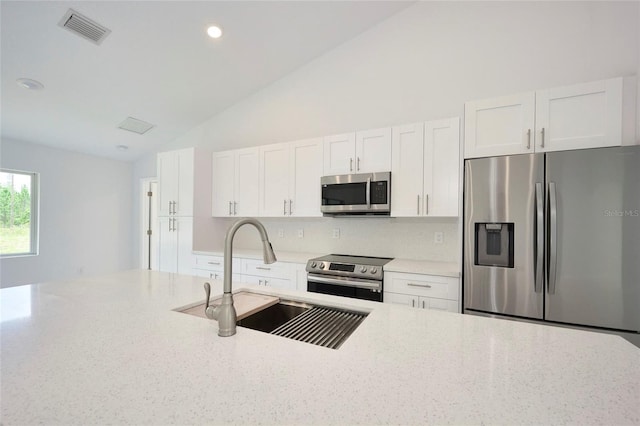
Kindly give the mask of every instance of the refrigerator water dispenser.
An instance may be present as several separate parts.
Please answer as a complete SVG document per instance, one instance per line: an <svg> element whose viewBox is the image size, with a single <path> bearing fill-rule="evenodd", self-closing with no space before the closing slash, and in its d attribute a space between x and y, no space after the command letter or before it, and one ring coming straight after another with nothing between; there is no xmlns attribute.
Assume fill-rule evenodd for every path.
<svg viewBox="0 0 640 426"><path fill-rule="evenodd" d="M514 268L514 223L475 223L475 265L482 266L492 266Z"/></svg>

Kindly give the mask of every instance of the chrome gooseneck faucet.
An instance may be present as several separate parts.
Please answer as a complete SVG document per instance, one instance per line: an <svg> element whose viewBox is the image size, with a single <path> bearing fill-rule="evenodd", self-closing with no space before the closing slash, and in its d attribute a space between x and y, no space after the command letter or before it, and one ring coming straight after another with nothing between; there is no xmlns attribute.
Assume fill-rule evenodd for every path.
<svg viewBox="0 0 640 426"><path fill-rule="evenodd" d="M215 307L209 306L210 290L210 284L205 282L204 286L206 295L206 302L205 313L207 317L218 321L219 325L218 335L222 337L233 336L236 332L236 324L237 316L235 308L233 304L232 287L232 259L233 241L235 234L240 227L247 224L251 224L257 229L260 234L263 246L263 259L265 264L269 264L273 263L277 260L265 229L263 225L257 220L253 218L246 218L235 222L228 230L225 237L224 258L224 280L223 295L221 304Z"/></svg>

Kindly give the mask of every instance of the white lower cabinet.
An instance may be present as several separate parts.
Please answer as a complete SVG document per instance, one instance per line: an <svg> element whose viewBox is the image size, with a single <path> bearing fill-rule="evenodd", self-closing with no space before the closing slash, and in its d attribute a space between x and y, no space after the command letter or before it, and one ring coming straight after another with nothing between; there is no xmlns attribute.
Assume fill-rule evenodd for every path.
<svg viewBox="0 0 640 426"><path fill-rule="evenodd" d="M394 272L385 272L384 281L384 303L390 303L401 304L422 309L431 309L442 310L452 312L459 312L459 287L460 283L459 278L451 277Z"/></svg>
<svg viewBox="0 0 640 426"><path fill-rule="evenodd" d="M193 217L177 217L158 217L158 237L160 242L158 252L158 267L160 271L184 274L191 274L192 265Z"/></svg>
<svg viewBox="0 0 640 426"><path fill-rule="evenodd" d="M197 254L193 256L192 275L208 278L215 280L223 280L224 276L224 256L204 255ZM232 281L237 282L241 280L241 276L240 272L241 264L240 259L235 258L233 261L233 276Z"/></svg>
<svg viewBox="0 0 640 426"><path fill-rule="evenodd" d="M276 262L272 264L264 264L260 259L241 259L241 272L242 274L241 281L250 284L266 286L285 289L296 290L297 285L295 268L290 263L282 262Z"/></svg>

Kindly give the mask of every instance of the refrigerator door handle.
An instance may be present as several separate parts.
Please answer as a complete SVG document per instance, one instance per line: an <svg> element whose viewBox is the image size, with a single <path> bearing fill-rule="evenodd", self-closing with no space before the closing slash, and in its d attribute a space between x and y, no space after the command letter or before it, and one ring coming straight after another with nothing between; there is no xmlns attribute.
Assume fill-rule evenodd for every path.
<svg viewBox="0 0 640 426"><path fill-rule="evenodd" d="M544 248L544 217L543 192L542 183L535 183L535 195L536 217L535 221L536 235L536 249L534 263L534 291L539 294L543 289L543 270Z"/></svg>
<svg viewBox="0 0 640 426"><path fill-rule="evenodd" d="M549 275L548 280L548 294L555 294L557 262L557 203L556 184L553 182L549 182L548 186L549 192L549 254L548 271Z"/></svg>

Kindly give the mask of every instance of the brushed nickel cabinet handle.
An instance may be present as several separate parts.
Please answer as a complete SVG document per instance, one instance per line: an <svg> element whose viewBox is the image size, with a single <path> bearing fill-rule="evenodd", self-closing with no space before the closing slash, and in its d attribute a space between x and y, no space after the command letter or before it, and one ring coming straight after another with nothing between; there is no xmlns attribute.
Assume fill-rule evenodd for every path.
<svg viewBox="0 0 640 426"><path fill-rule="evenodd" d="M431 288L431 285L426 284L408 283L407 284L408 286L417 287L427 288Z"/></svg>
<svg viewBox="0 0 640 426"><path fill-rule="evenodd" d="M541 147L543 147L544 149L545 143L545 128L542 128L541 133Z"/></svg>
<svg viewBox="0 0 640 426"><path fill-rule="evenodd" d="M527 149L530 149L531 141L531 129L528 129L527 134Z"/></svg>

